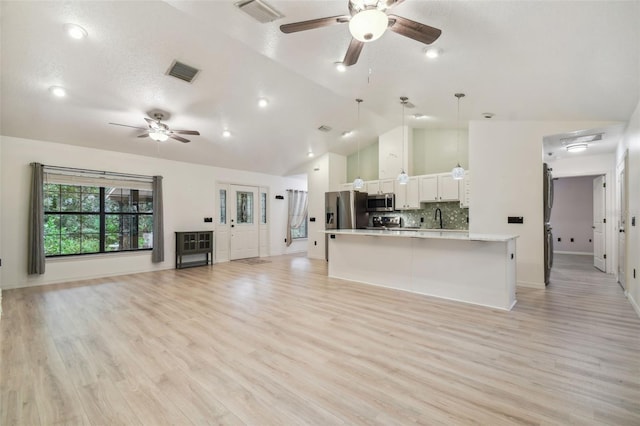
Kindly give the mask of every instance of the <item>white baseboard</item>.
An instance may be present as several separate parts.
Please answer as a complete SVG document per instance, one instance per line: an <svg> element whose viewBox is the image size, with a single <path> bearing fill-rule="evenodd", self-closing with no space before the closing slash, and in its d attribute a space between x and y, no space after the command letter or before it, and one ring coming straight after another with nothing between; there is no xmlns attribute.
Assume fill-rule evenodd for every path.
<svg viewBox="0 0 640 426"><path fill-rule="evenodd" d="M562 251L555 251L554 249L554 254L563 254L576 255L593 256L593 253L584 252L580 252Z"/></svg>
<svg viewBox="0 0 640 426"><path fill-rule="evenodd" d="M640 317L640 306L628 292L628 291L625 290L625 295L634 309L638 316Z"/></svg>

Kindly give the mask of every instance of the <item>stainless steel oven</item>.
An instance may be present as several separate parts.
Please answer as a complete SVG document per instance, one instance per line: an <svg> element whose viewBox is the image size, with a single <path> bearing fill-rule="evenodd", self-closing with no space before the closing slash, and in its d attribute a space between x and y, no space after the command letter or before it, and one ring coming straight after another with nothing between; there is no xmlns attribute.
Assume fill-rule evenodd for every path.
<svg viewBox="0 0 640 426"><path fill-rule="evenodd" d="M387 193L383 194L372 194L368 195L367 200L367 212L389 212L395 210L395 194L391 193Z"/></svg>

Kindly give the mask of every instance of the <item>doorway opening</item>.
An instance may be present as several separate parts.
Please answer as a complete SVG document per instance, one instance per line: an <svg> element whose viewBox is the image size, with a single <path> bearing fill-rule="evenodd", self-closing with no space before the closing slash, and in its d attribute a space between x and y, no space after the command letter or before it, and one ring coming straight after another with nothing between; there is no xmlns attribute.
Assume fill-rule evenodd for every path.
<svg viewBox="0 0 640 426"><path fill-rule="evenodd" d="M583 176L554 178L554 201L550 223L553 230L553 245L555 254L579 255L593 258L592 264L595 268L603 272L607 272L606 257L606 192L607 188L605 175L589 175Z"/></svg>

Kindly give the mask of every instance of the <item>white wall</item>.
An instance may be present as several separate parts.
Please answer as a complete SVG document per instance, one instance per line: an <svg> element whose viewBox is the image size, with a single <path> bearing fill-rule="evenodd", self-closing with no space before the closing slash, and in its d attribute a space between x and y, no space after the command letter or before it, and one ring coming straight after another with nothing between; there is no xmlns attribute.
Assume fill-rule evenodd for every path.
<svg viewBox="0 0 640 426"><path fill-rule="evenodd" d="M378 179L395 179L403 168L409 175L413 175L413 161L409 161L413 156L413 130L407 126L399 126L379 136L379 141L378 145L379 151L379 166Z"/></svg>
<svg viewBox="0 0 640 426"><path fill-rule="evenodd" d="M215 182L220 181L249 185L270 187L270 194L284 193L286 189L306 189L306 183L298 179L213 167L54 143L2 136L0 224L2 235L0 249L5 255L1 272L3 289L46 284L97 277L174 268L175 232L196 229L213 230L214 223L204 223L203 217L217 217ZM159 264L152 264L150 252L107 254L51 259L47 259L46 274L39 276L26 275L27 231L27 217L32 161L52 165L148 175L163 175L165 243L165 261ZM302 242L285 250L284 238L286 227L286 204L272 202L269 214L271 242L270 249L272 255L293 251L304 251L306 243Z"/></svg>
<svg viewBox="0 0 640 426"><path fill-rule="evenodd" d="M309 219L316 218L314 222L308 221L308 242L307 253L308 257L316 259L325 259L326 240L325 234L320 232L325 229L325 192L339 190L340 184L346 182L346 157L332 153L328 153L315 159L309 164L308 175L308 211Z"/></svg>
<svg viewBox="0 0 640 426"><path fill-rule="evenodd" d="M468 169L468 133L466 129L462 130L450 129L413 129L413 174L417 175L450 172L456 165L458 161L463 168ZM458 136L459 138L459 150L458 147Z"/></svg>
<svg viewBox="0 0 640 426"><path fill-rule="evenodd" d="M554 200L550 220L553 231L553 244L555 253L589 254L593 256L593 184L594 176L579 176L554 179Z"/></svg>
<svg viewBox="0 0 640 426"><path fill-rule="evenodd" d="M626 261L626 294L640 316L640 102L639 102L629 122L623 138L617 150L616 163L620 163L624 159L624 154L628 149L628 167L625 171L627 175L628 185L628 213L626 231L627 250ZM631 220L634 216L636 220L636 226L631 226ZM636 278L632 277L634 269L636 273Z"/></svg>
<svg viewBox="0 0 640 426"><path fill-rule="evenodd" d="M605 175L605 179L607 183L605 216L607 220L605 229L606 235L605 250L607 255L606 264L606 273L614 273L617 269L617 219L619 214L616 199L618 188L617 190L615 171L615 154L610 154L580 156L573 158L565 158L549 161L544 159L552 169L552 175L559 178L572 176Z"/></svg>
<svg viewBox="0 0 640 426"><path fill-rule="evenodd" d="M520 236L517 241L517 265L518 285L544 288L543 235L543 211L542 143L544 136L606 126L613 123L591 122L539 122L471 121L469 127L469 169L473 171L472 193L470 203L470 232L477 233L515 234ZM524 224L507 224L507 216L524 216Z"/></svg>

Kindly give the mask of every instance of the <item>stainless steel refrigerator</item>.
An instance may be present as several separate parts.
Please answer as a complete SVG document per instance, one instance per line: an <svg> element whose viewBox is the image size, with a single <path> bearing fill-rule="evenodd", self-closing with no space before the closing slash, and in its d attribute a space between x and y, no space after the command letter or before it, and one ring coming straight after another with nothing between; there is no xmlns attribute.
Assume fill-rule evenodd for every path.
<svg viewBox="0 0 640 426"><path fill-rule="evenodd" d="M352 191L325 192L325 230L336 229L364 229L368 226L369 216L367 210L367 198L368 194L366 192ZM328 234L325 243L325 257L328 261Z"/></svg>
<svg viewBox="0 0 640 426"><path fill-rule="evenodd" d="M544 275L545 285L549 284L550 273L553 262L553 239L552 228L550 223L551 211L553 204L553 198L554 194L553 189L553 178L551 173L552 169L545 163L543 165L543 189L544 229Z"/></svg>

